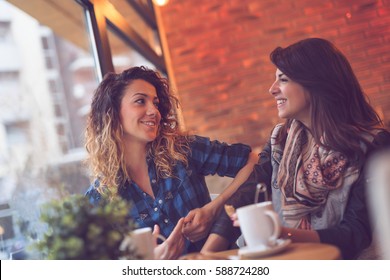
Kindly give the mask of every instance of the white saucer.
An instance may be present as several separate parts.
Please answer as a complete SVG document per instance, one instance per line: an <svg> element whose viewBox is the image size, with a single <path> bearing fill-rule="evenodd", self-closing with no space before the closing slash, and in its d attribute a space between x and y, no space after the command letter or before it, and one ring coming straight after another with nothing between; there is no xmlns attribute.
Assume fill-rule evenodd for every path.
<svg viewBox="0 0 390 280"><path fill-rule="evenodd" d="M239 256L246 257L263 257L263 256L275 254L282 251L283 250L291 243L291 239L277 239L276 241L276 245L271 247L270 247L263 245L258 246L251 248L247 247L243 247L239 249L238 254Z"/></svg>

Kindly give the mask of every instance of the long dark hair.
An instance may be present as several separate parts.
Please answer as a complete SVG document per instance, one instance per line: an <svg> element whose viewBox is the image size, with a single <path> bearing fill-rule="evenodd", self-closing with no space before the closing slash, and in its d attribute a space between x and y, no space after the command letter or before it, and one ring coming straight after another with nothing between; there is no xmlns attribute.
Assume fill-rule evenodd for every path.
<svg viewBox="0 0 390 280"><path fill-rule="evenodd" d="M344 153L348 158L361 164L364 159L364 153L360 142L369 143L364 135L373 134L374 129L382 126L381 120L368 101L346 57L330 42L324 39L316 38L309 38L297 42L285 48L278 47L269 55L273 64L291 79L304 87L310 93L311 111L311 131L317 143L327 148ZM292 120L287 120L279 140L283 142L287 135L287 130Z"/></svg>

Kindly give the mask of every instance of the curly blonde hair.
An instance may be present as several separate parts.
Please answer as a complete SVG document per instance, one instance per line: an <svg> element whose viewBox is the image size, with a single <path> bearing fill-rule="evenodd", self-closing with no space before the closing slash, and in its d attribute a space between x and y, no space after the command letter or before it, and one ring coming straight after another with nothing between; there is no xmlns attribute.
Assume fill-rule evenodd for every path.
<svg viewBox="0 0 390 280"><path fill-rule="evenodd" d="M143 80L151 84L155 87L159 101L159 111L161 115L161 119L156 139L147 145L148 154L153 160L156 166L157 176L164 178L173 176L173 168L178 161L188 164L187 155L189 151L190 138L182 132L180 130L177 116L174 111L178 108L178 102L177 98L170 94L168 81L157 72L142 66L140 67L133 67L126 70L119 74L112 73L108 73L95 91L91 105L91 110L88 118L85 138L86 142L85 146L89 155L87 161L91 169L92 177L100 179L100 186L105 186L116 192L126 181L131 181L131 174L128 174L124 157L124 147L122 139L123 130L120 121L120 113L121 101L124 95L125 89L135 80Z"/></svg>

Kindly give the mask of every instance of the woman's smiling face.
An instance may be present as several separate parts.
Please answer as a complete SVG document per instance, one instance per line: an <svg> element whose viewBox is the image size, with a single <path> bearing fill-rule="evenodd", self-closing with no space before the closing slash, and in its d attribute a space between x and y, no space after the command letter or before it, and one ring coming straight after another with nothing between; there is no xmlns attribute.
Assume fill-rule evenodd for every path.
<svg viewBox="0 0 390 280"><path fill-rule="evenodd" d="M276 71L276 79L268 91L275 97L277 104L278 114L280 118L291 119L295 119L300 121L308 127L310 128L311 113L310 96L309 92L305 88L299 84L293 81L278 69Z"/></svg>
<svg viewBox="0 0 390 280"><path fill-rule="evenodd" d="M155 87L151 84L141 79L137 79L127 86L121 101L120 116L122 126L125 140L144 142L145 144L154 140L157 136L158 131L161 119L161 115L158 109L159 101Z"/></svg>

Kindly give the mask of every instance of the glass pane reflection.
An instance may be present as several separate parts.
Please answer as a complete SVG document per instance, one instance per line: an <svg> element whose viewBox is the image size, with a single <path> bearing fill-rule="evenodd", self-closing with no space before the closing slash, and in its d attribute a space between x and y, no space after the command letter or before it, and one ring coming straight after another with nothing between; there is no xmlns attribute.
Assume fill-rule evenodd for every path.
<svg viewBox="0 0 390 280"><path fill-rule="evenodd" d="M10 234L2 236L0 248L2 258L22 249L26 246L29 239L36 239L47 230L39 223L39 206L50 199L61 197L67 194L84 192L89 183L89 178L81 163L85 156L83 145L84 128L93 92L98 83L93 56L91 51L84 16L83 8L74 1L58 1L58 6L42 7L28 14L30 1L25 1L23 11L8 2L0 0L0 226ZM65 5L70 13L60 13L61 5ZM39 13L40 23L35 18L33 12Z"/></svg>
<svg viewBox="0 0 390 280"><path fill-rule="evenodd" d="M143 65L148 67L152 69L157 69L154 65L133 48L123 42L115 33L108 29L108 36L111 50L113 58L113 62L114 68L116 73L119 73L128 68L134 66L139 66Z"/></svg>

